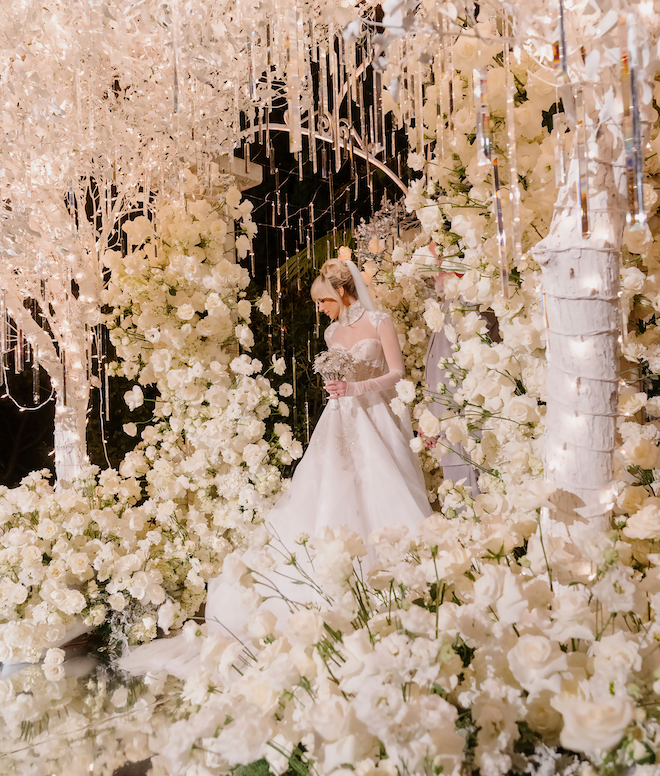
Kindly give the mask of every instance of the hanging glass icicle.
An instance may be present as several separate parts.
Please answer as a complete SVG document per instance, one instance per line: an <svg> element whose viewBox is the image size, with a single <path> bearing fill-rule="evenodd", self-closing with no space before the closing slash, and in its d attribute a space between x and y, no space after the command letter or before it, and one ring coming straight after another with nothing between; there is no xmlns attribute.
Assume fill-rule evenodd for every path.
<svg viewBox="0 0 660 776"><path fill-rule="evenodd" d="M66 351L62 348L60 355L60 359L62 367L62 381L61 400L61 404L65 406L67 405L67 372L66 355Z"/></svg>
<svg viewBox="0 0 660 776"><path fill-rule="evenodd" d="M180 119L180 74L182 74L180 43L180 33L179 0L172 0L171 6L172 22L173 71L173 90L172 127L175 152L175 157L177 161L178 192L182 209L185 207L185 195L183 185L183 170L180 169L178 147L179 141Z"/></svg>
<svg viewBox="0 0 660 776"><path fill-rule="evenodd" d="M568 73L567 62L567 52L565 26L564 4L563 0L559 0L559 10L558 31L557 29L558 38L553 44L553 62L558 78L562 79L566 77Z"/></svg>
<svg viewBox="0 0 660 776"><path fill-rule="evenodd" d="M415 78L414 107L416 143L416 149L418 154L424 154L424 131L423 108L423 88L422 65L418 61Z"/></svg>
<svg viewBox="0 0 660 776"><path fill-rule="evenodd" d="M494 198L496 211L496 221L501 281L501 288L504 298L509 298L509 279L506 240L506 235L504 225L498 162L497 157L493 157L492 164L494 194Z"/></svg>
<svg viewBox="0 0 660 776"><path fill-rule="evenodd" d="M280 309L282 292L281 281L281 271L279 265L276 269L276 315L280 315Z"/></svg>
<svg viewBox="0 0 660 776"><path fill-rule="evenodd" d="M315 320L314 333L314 337L318 339L320 335L320 313L318 303L315 303Z"/></svg>
<svg viewBox="0 0 660 776"><path fill-rule="evenodd" d="M14 359L15 373L18 374L22 373L25 367L25 343L23 330L19 324L17 324L16 336L14 354Z"/></svg>
<svg viewBox="0 0 660 776"><path fill-rule="evenodd" d="M296 3L291 0L287 9L287 34L286 38L287 64L288 106L290 131L290 152L295 155L302 151L302 134L300 94L301 90L298 39L298 15Z"/></svg>
<svg viewBox="0 0 660 776"><path fill-rule="evenodd" d="M627 197L628 202L627 225L630 230L641 230L646 224L646 215L644 205L643 180L643 158L642 139L637 88L637 50L635 38L635 18L633 13L619 17L619 33L621 57L621 77L623 112L623 129L626 159Z"/></svg>
<svg viewBox="0 0 660 776"><path fill-rule="evenodd" d="M507 149L509 173L509 186L511 217L511 231L514 267L522 257L520 208L521 202L521 197L517 166L517 149L514 114L515 101L514 101L516 92L510 60L510 44L505 40L504 51L504 62L506 82L506 112L507 134ZM512 26L509 21L508 27L509 37L512 37Z"/></svg>
<svg viewBox="0 0 660 776"><path fill-rule="evenodd" d="M488 104L487 83L487 67L479 69L475 69L473 78L476 113L476 131L477 159L480 166L490 164L491 160L491 141L490 116Z"/></svg>
<svg viewBox="0 0 660 776"><path fill-rule="evenodd" d="M568 167L568 159L566 147L566 135L567 127L566 116L564 112L557 113L553 116L553 137L555 153L555 182L558 187L567 183Z"/></svg>
<svg viewBox="0 0 660 776"><path fill-rule="evenodd" d="M332 121L332 134L335 164L334 167L335 172L339 171L342 163L341 156L340 129L339 115L340 103L340 93L341 87L339 81L339 68L338 57L335 45L337 38L335 31L334 25L330 25L329 36L329 67L331 82L330 88L332 92L332 109L331 113Z"/></svg>
<svg viewBox="0 0 660 776"><path fill-rule="evenodd" d="M582 236L586 238L590 235L588 204L588 155L586 135L586 121L584 97L582 87L578 85L575 90L575 102L577 126L577 147L578 165L577 188L577 198L580 209L581 226Z"/></svg>
<svg viewBox="0 0 660 776"><path fill-rule="evenodd" d="M384 116L382 96L383 96L382 73L379 71L374 71L373 77L374 81L374 92L375 116L375 126L376 132L375 141L377 148L373 150L376 155L385 150L385 133Z"/></svg>
<svg viewBox="0 0 660 776"><path fill-rule="evenodd" d="M253 29L248 36L247 43L248 75L248 80L250 100L254 103L256 103L258 99L256 82L255 77L255 65L254 56L255 46L256 30Z"/></svg>
<svg viewBox="0 0 660 776"><path fill-rule="evenodd" d="M35 343L33 346L32 371L32 395L33 403L36 407L40 402L40 368L38 347Z"/></svg>

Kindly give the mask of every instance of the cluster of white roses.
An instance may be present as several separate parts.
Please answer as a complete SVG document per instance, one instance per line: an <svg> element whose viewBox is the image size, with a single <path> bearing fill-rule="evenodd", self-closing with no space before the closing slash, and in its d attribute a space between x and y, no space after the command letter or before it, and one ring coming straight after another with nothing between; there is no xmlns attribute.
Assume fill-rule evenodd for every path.
<svg viewBox="0 0 660 776"><path fill-rule="evenodd" d="M265 532L253 534L252 568L232 556L225 573L244 586L248 631L242 642L213 633L191 622L183 627L192 652L201 656L190 668L179 691L181 718L152 740L154 774L225 773L264 758L275 775L285 772L291 759L318 775L343 773L346 768L362 774L433 773L497 776L513 773L587 774L592 764L609 774L636 763L639 774L650 776L660 733L659 659L656 647L660 625L641 613L656 606L655 586L639 582L639 575L621 562L630 548L614 536L583 535L570 565L562 558L549 570L542 543L530 541L524 555L523 544L536 525L518 525L517 554L492 529L487 515L483 520L449 520L438 514L424 522L420 539L395 526L372 537L373 565L365 566L366 546L347 528L327 531L322 537L302 539L315 568L312 581L301 572L300 602L305 600L305 582L315 588L312 606L293 605L289 619L275 616L267 600L278 585L272 570L282 551ZM171 682L163 675L152 680L166 699ZM296 577L297 564L291 555L290 575Z"/></svg>
<svg viewBox="0 0 660 776"><path fill-rule="evenodd" d="M303 452L287 423L268 423L273 413L288 415L288 409L262 372L262 364L243 352L254 343L248 326L254 305L246 298L249 273L234 261L234 250L242 257L254 232L249 203L242 203L238 189L230 188L211 205L207 200L189 198L184 209L166 204L158 208L155 223L142 215L124 226L132 249L124 256L115 251L105 258L112 275L103 300L112 309L107 322L120 361L113 365L114 372L139 381L125 396L131 409L144 403L143 386L155 385L157 394L153 421L142 430L140 441L115 470L90 471L69 489L55 491L38 472L13 490L4 490L0 499L0 567L3 572L0 617L0 661L38 660L43 651L83 628L91 628L109 620L117 635L136 642L155 638L158 627L167 633L197 611L204 598L207 579L218 573L224 554L244 542L253 525L266 515L284 485L280 470ZM256 305L263 314L270 313L271 301L265 293ZM274 359L271 369L283 375L283 359ZM127 424L127 433L137 434L136 424ZM195 187L194 176L188 175L188 187ZM282 396L288 394L286 382L280 389Z"/></svg>

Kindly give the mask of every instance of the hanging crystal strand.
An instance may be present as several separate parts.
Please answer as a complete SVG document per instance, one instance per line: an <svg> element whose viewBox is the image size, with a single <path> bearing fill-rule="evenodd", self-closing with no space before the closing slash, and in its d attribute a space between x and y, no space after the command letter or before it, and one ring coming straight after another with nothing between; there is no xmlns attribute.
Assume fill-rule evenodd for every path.
<svg viewBox="0 0 660 776"><path fill-rule="evenodd" d="M448 40L448 45L446 48L446 76L448 84L448 113L447 124L450 135L453 135L454 129L454 74L455 76L453 61L453 45L454 39L452 35ZM448 30L448 21L447 28Z"/></svg>
<svg viewBox="0 0 660 776"><path fill-rule="evenodd" d="M279 266L276 269L276 315L280 315L282 290L281 283L281 270Z"/></svg>
<svg viewBox="0 0 660 776"><path fill-rule="evenodd" d="M183 171L180 166L179 155L180 105L180 78L182 74L180 44L180 33L179 0L172 0L171 6L172 20L173 69L173 107L172 111L173 137L176 162L176 169L178 180L178 191L182 212L185 207L185 196L183 184Z"/></svg>
<svg viewBox="0 0 660 776"><path fill-rule="evenodd" d="M272 319L272 309L267 318L268 323L267 328L268 352L271 358L273 354L273 342ZM268 295L272 300L272 287L270 270L268 267L266 278L266 290Z"/></svg>
<svg viewBox="0 0 660 776"><path fill-rule="evenodd" d="M328 178L330 207L330 215L333 237L334 246L336 247L336 224L335 201L334 180L334 176L331 170Z"/></svg>
<svg viewBox="0 0 660 776"><path fill-rule="evenodd" d="M635 21L633 13L619 17L619 31L621 58L621 77L623 112L623 129L626 158L626 167L628 210L626 215L627 225L630 230L640 230L646 225L646 214L644 209L642 136L640 122L637 88L637 51L635 37Z"/></svg>
<svg viewBox="0 0 660 776"><path fill-rule="evenodd" d="M301 126L305 115L309 141L311 139L311 133L313 126L311 118L312 110L311 67L308 54L308 49L306 45L305 28L302 12L297 16L297 35L298 53L299 81L301 92L302 111L301 118ZM301 132L301 149L299 155L299 180L303 179L303 160L304 145L302 131Z"/></svg>
<svg viewBox="0 0 660 776"><path fill-rule="evenodd" d="M286 39L287 61L287 80L288 102L290 133L290 144L289 149L292 154L296 155L302 151L302 138L300 94L300 74L298 40L298 14L295 2L291 1L287 8L287 34Z"/></svg>
<svg viewBox="0 0 660 776"><path fill-rule="evenodd" d="M422 65L418 61L415 77L414 109L416 134L417 138L416 142L417 154L424 154L424 131L423 108L423 86Z"/></svg>
<svg viewBox="0 0 660 776"><path fill-rule="evenodd" d="M441 167L445 156L445 125L443 105L444 71L444 54L445 40L441 38L441 47L439 52L434 56L433 65L433 75L436 92L436 97L435 152L438 162L438 166Z"/></svg>
<svg viewBox="0 0 660 776"><path fill-rule="evenodd" d="M503 214L501 198L501 190L499 178L499 170L497 157L493 157L493 176L494 196L496 212L496 221L501 281L501 288L504 298L509 298L509 279L506 243L506 237L503 218Z"/></svg>
<svg viewBox="0 0 660 776"><path fill-rule="evenodd" d="M490 164L491 160L491 146L490 117L487 98L487 68L484 67L479 70L475 68L473 77L474 87L474 94L476 110L476 133L477 155L478 165L482 166Z"/></svg>
<svg viewBox="0 0 660 776"><path fill-rule="evenodd" d="M62 367L62 381L61 400L60 404L66 407L67 403L67 366L66 351L62 347L60 354L60 359Z"/></svg>
<svg viewBox="0 0 660 776"><path fill-rule="evenodd" d="M335 31L334 25L331 24L329 34L329 60L330 88L332 95L332 109L331 113L332 121L332 133L334 156L334 168L335 172L339 171L341 167L341 151L339 122L340 102L340 89L338 69L338 58L335 46L337 38Z"/></svg>
<svg viewBox="0 0 660 776"><path fill-rule="evenodd" d="M17 323L14 353L14 359L15 373L18 374L22 373L25 367L25 343L23 330L21 326Z"/></svg>
<svg viewBox="0 0 660 776"><path fill-rule="evenodd" d="M586 121L584 97L582 87L578 85L575 90L575 102L577 126L577 149L578 163L577 196L581 214L581 228L583 237L589 237L590 233L588 206L588 162L586 132Z"/></svg>
<svg viewBox="0 0 660 776"><path fill-rule="evenodd" d="M255 77L255 61L254 56L256 34L256 30L252 29L248 35L247 44L248 74L248 81L250 100L254 103L256 103L258 99L256 82Z"/></svg>
<svg viewBox="0 0 660 776"><path fill-rule="evenodd" d="M253 279L255 276L255 256L254 252L251 248L249 252L250 260L250 265L251 275Z"/></svg>
<svg viewBox="0 0 660 776"><path fill-rule="evenodd" d="M315 303L315 320L314 333L314 337L318 339L320 335L320 314L319 307L317 303Z"/></svg>
<svg viewBox="0 0 660 776"><path fill-rule="evenodd" d="M33 346L32 371L32 393L33 403L36 407L40 402L40 368L38 347L35 342Z"/></svg>
<svg viewBox="0 0 660 776"><path fill-rule="evenodd" d="M264 111L265 121L264 119L265 135L264 142L266 149L266 154L272 165L270 142L270 113L272 96L271 89L272 75L271 71L272 65L272 55L271 24L267 22L266 27L266 98L264 107Z"/></svg>
<svg viewBox="0 0 660 776"><path fill-rule="evenodd" d="M568 162L566 150L566 134L567 126L565 113L558 113L553 116L553 134L555 154L555 181L558 188L567 182L568 166Z"/></svg>
<svg viewBox="0 0 660 776"><path fill-rule="evenodd" d="M514 266L518 263L522 256L520 207L521 197L517 166L517 150L514 111L514 101L516 90L510 60L510 43L505 40L504 51L504 62L506 82L506 112L507 134L507 148L509 175L509 184L511 219L511 230ZM512 25L510 21L504 28L508 27L509 37L512 37Z"/></svg>
<svg viewBox="0 0 660 776"><path fill-rule="evenodd" d="M568 73L565 21L564 5L563 0L559 0L559 19L558 40L553 47L553 55L558 48L556 57L552 56L555 61L555 66L557 70L557 76L562 79L567 77Z"/></svg>
<svg viewBox="0 0 660 776"><path fill-rule="evenodd" d="M311 244L311 248L312 266L315 273L317 269L316 257L315 252L315 240L314 205L312 201L310 204L310 219L309 224L310 234L309 236Z"/></svg>

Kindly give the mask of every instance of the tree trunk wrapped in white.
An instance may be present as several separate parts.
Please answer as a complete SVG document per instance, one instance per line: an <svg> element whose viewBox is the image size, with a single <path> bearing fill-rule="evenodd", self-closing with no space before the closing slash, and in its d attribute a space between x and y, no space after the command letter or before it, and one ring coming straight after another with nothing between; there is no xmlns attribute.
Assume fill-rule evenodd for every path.
<svg viewBox="0 0 660 776"><path fill-rule="evenodd" d="M590 236L583 239L580 204L576 195L579 165L575 146L566 181L559 193L549 234L532 251L542 268L548 342L547 405L545 440L545 464L547 480L560 491L556 497L559 519L568 519L573 509L595 527L607 528L611 506L619 368L619 345L621 318L619 308L620 253L625 221L625 165L623 141L618 127L613 122L593 128L594 140L589 146L589 176L588 197Z"/></svg>

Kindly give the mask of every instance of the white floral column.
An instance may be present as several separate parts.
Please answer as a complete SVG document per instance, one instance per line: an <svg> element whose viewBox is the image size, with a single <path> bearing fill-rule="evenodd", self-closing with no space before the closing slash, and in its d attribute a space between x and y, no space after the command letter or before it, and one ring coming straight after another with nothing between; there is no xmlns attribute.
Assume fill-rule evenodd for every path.
<svg viewBox="0 0 660 776"><path fill-rule="evenodd" d="M560 189L549 234L532 251L542 268L548 331L547 411L544 443L546 478L560 491L556 498L558 519L569 520L573 509L597 528L607 528L611 509L619 366L620 313L618 295L620 271L620 253L625 221L625 182L622 138L614 121L596 130L597 138L589 147L589 182L588 195L590 236L583 239L580 207L576 196L578 168L575 147L569 169L568 182Z"/></svg>

